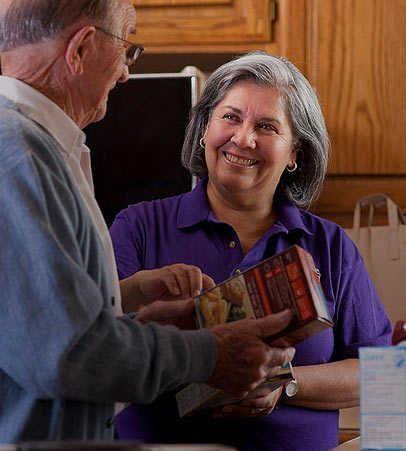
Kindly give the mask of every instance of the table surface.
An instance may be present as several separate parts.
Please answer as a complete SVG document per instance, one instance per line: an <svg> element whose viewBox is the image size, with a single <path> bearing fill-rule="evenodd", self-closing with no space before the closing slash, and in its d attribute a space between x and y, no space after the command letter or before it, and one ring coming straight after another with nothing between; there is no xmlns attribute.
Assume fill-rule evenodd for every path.
<svg viewBox="0 0 406 451"><path fill-rule="evenodd" d="M360 437L358 437L356 438L351 440L347 442L343 443L333 450L336 451L360 451L361 449L360 441Z"/></svg>

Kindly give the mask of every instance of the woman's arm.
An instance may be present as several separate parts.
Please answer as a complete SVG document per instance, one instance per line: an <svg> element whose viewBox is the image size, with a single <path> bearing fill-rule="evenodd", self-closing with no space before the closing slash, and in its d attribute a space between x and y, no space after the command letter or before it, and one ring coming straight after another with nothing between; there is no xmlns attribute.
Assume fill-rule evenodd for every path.
<svg viewBox="0 0 406 451"><path fill-rule="evenodd" d="M348 359L324 364L294 367L296 377L299 389L296 395L290 399L285 396L283 399L286 404L322 410L331 410L351 407L359 405L359 374L358 359Z"/></svg>
<svg viewBox="0 0 406 451"><path fill-rule="evenodd" d="M299 390L293 398L287 398L284 394L281 398L285 404L321 410L332 410L350 407L359 405L359 376L358 359L348 359L341 361L315 365L294 367L296 379L298 383ZM283 391L278 389L272 392L268 388L263 388L258 393L258 397L241 401L241 402L225 406L216 410L213 416L226 418L245 417L256 417L270 414L278 402Z"/></svg>

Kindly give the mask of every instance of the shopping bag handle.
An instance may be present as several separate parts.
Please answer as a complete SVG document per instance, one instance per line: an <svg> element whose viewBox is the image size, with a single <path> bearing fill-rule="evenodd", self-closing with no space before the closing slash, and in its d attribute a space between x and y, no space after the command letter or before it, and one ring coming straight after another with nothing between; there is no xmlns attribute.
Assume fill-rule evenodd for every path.
<svg viewBox="0 0 406 451"><path fill-rule="evenodd" d="M367 196L362 198L357 201L354 211L353 222L353 229L360 229L361 215L361 209L369 206L368 223L368 227L373 226L375 208L381 208L386 206L388 222L388 225L392 227L396 227L401 224L406 223L399 207L394 203L390 197L382 193Z"/></svg>
<svg viewBox="0 0 406 451"><path fill-rule="evenodd" d="M373 224L375 208L379 208L386 205L389 229L389 240L388 247L390 258L397 261L400 257L399 240L398 227L400 224L404 224L403 216L399 208L387 195L381 193L372 195L359 199L354 209L353 228L354 238L357 243L360 238L360 230L361 208L368 206L369 210L368 226L369 230Z"/></svg>

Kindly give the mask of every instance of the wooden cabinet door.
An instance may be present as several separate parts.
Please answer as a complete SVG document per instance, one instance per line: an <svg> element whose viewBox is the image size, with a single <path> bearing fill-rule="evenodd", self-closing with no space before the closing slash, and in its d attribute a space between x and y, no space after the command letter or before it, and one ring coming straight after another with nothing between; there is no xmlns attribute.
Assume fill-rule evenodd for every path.
<svg viewBox="0 0 406 451"><path fill-rule="evenodd" d="M271 24L273 17L274 0L133 0L137 15L137 40L147 47L172 47L193 46L197 48L202 45L266 43L271 41Z"/></svg>
<svg viewBox="0 0 406 451"><path fill-rule="evenodd" d="M317 90L323 107L332 141L332 150L330 174L386 175L395 174L406 174L406 150L405 146L406 116L406 0L311 0L312 10L311 37L311 70L310 79Z"/></svg>

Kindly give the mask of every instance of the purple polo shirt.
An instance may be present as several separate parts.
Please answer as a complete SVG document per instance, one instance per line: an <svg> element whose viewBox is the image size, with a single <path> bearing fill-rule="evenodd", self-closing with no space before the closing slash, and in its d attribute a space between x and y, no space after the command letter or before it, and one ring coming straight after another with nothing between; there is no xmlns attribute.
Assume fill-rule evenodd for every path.
<svg viewBox="0 0 406 451"><path fill-rule="evenodd" d="M391 325L366 270L362 259L353 243L338 225L299 209L283 197L275 203L277 220L245 256L236 233L230 225L218 221L211 212L206 193L206 181L201 181L193 191L175 197L132 205L118 215L110 230L113 242L120 278L127 277L140 269L151 269L180 262L197 266L217 282L223 281L238 269L242 270L294 244L298 245L310 252L321 274L321 281L326 297L328 308L335 325L333 329L323 331L296 346L295 365L312 365L358 357L359 346L390 345ZM118 416L116 424L119 437L125 439L139 439L148 442L193 442L197 443L214 442L232 445L241 450L310 450L326 450L338 445L338 410L324 411L281 405L267 417L226 420L213 420L203 415L184 419L178 419L173 395L166 395L150 406L132 405Z"/></svg>

